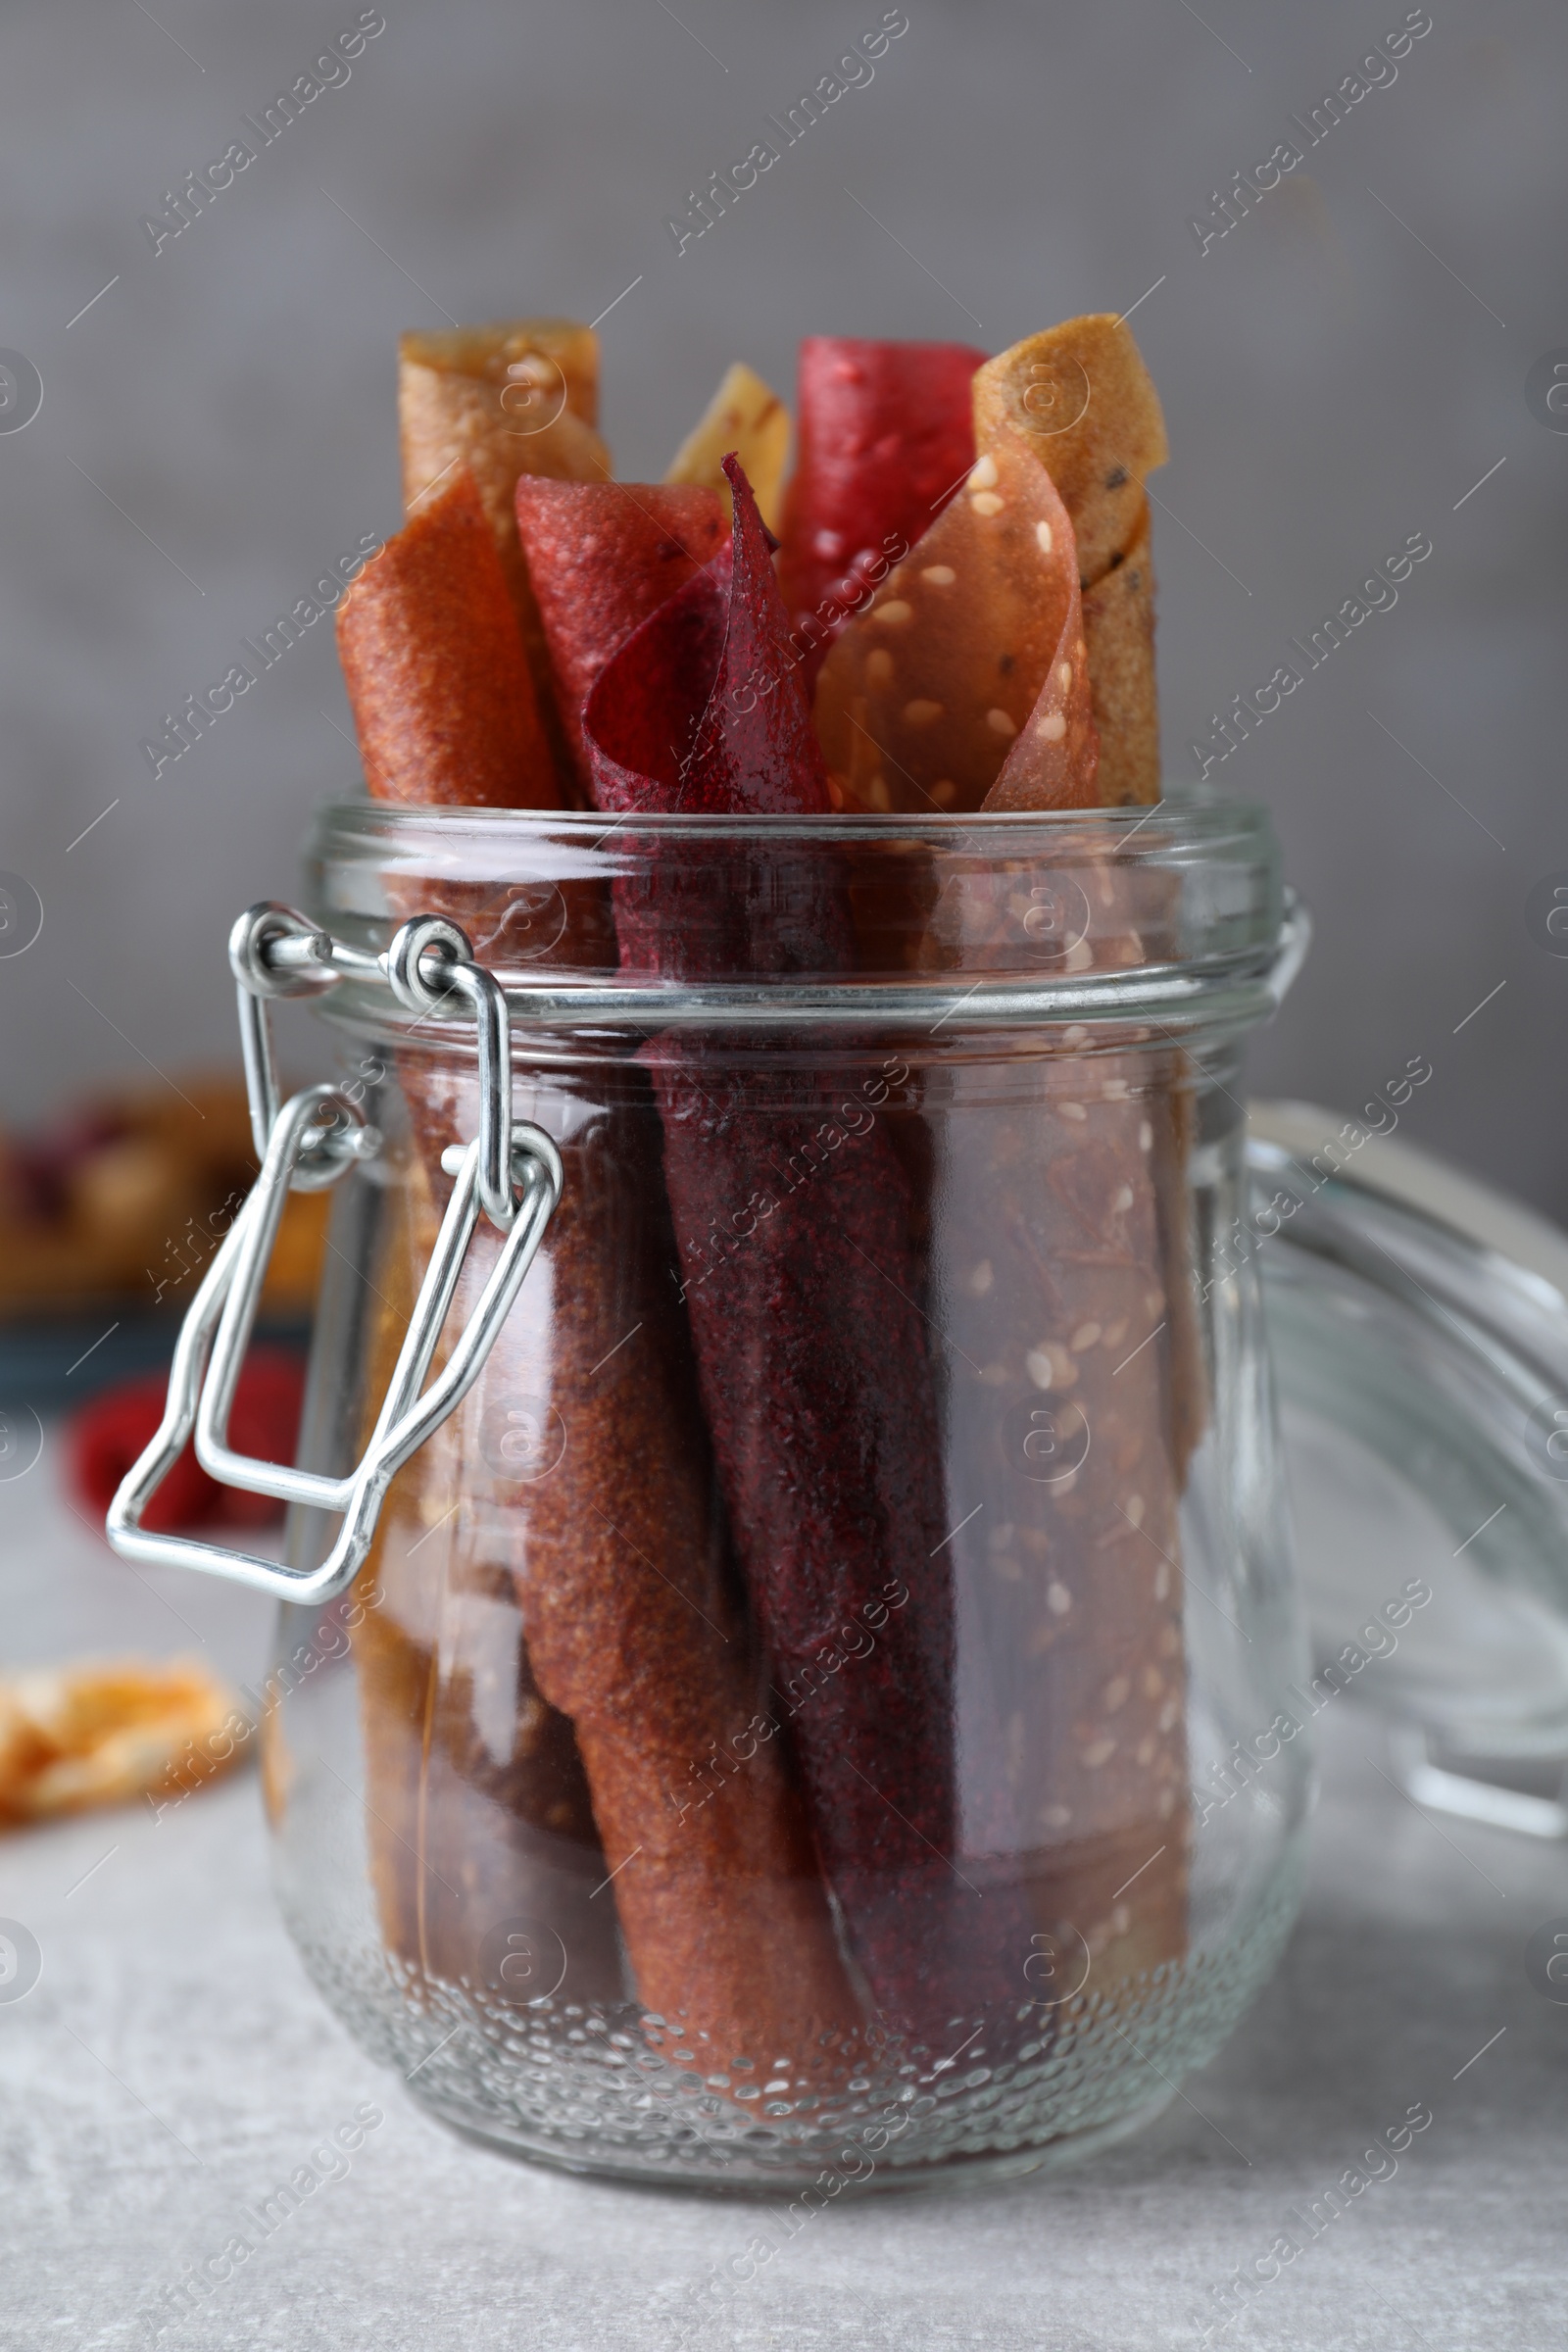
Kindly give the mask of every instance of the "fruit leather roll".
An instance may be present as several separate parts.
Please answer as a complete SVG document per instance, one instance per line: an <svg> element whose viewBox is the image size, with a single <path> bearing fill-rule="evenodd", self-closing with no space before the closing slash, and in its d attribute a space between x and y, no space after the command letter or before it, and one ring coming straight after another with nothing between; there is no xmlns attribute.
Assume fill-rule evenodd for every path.
<svg viewBox="0 0 1568 2352"><path fill-rule="evenodd" d="M725 456L736 455L747 473L761 516L771 528L780 500L790 435L790 418L782 401L745 363L736 362L728 368L701 419L682 443L665 473L664 483L706 486L718 492L726 517L729 512L729 487L722 468Z"/></svg>
<svg viewBox="0 0 1568 2352"><path fill-rule="evenodd" d="M791 645L803 662L808 689L835 633L897 561L925 534L975 460L971 382L987 354L961 345L812 336L801 344L798 379L798 463L787 496L777 571L792 626Z"/></svg>
<svg viewBox="0 0 1568 2352"><path fill-rule="evenodd" d="M1041 760L1050 755L1054 778L1083 766L1056 729L1076 708L1064 685L1051 690L1064 580L1061 514L1038 494L1044 472L1067 515L1081 595L1090 717L1101 739L1094 800L1102 806L1157 800L1159 776L1147 472L1168 454L1160 406L1130 332L1110 318L1083 318L1029 339L981 367L971 380L973 464L961 487L827 657L815 688L815 715L831 775L849 803L919 812L979 809L1032 719ZM885 372L905 379L910 401L923 397L919 377L890 359ZM1016 766L1001 806L1048 805L1023 799Z"/></svg>
<svg viewBox="0 0 1568 2352"><path fill-rule="evenodd" d="M585 1098L565 1088L537 1091L518 1106L558 1138L565 1173L562 1202L475 1391L447 1426L455 1466L445 1491L464 1497L453 1543L509 1562L538 1687L574 1728L605 1855L599 1907L618 1914L637 1992L663 2044L707 2073L783 2057L804 2093L823 2048L854 2037L860 2015L838 1957L826 1894L782 1742L766 1732L766 1694L732 1589L723 1513L700 1409L687 1327L666 1270L675 1250L658 1171L646 1077L633 1067ZM404 1079L425 1150L472 1132L478 1110L471 1091L435 1064ZM492 1265L499 1240L479 1232L453 1309L461 1319ZM753 1726L760 1735L750 1766L718 1786L704 1771Z"/></svg>
<svg viewBox="0 0 1568 2352"><path fill-rule="evenodd" d="M583 790L591 795L592 771L580 722L583 706L596 680L626 636L710 561L727 539L722 511L711 489L695 485L572 484L524 477L514 485L516 519L544 632L548 678Z"/></svg>
<svg viewBox="0 0 1568 2352"><path fill-rule="evenodd" d="M520 476L598 482L611 477L611 455L598 433L598 343L592 329L569 320L540 318L404 335L399 346L399 411L405 506L411 514L460 468L472 474L504 569L564 794L569 795L571 774L564 736L549 697L543 638L514 519L514 489Z"/></svg>
<svg viewBox="0 0 1568 2352"><path fill-rule="evenodd" d="M671 1251L646 1078L632 1068L591 1102L565 1088L525 1105L562 1143L566 1189L535 1264L473 1394L411 1466L431 1482L428 1546L436 1561L506 1563L526 1630L528 1665L544 1700L572 1725L605 1855L593 1907L593 1936L612 1942L618 1915L639 1999L710 2066L803 2053L855 2033L859 2012L837 1956L828 1904L781 1746L767 1745L744 1782L694 1805L692 1776L756 1716L759 1694L750 1649L726 1589L722 1531L685 1329L664 1271ZM398 1066L411 1122L410 1198L427 1197L432 1230L442 1148L475 1133L479 1111L472 1088L439 1058L404 1049ZM422 639L426 659L413 674L461 680L468 649L441 638L396 539L362 587L402 605L402 620L376 624L395 643L400 627ZM440 747L417 699L384 711L373 663L353 662L350 674L363 740L400 726L459 799L464 768L439 769ZM489 618L509 621L511 673L527 675L493 545L472 539L466 510L452 508ZM597 959L595 893L583 886L564 898L564 930L552 957L574 965ZM453 1330L472 1306L501 1243L484 1225L472 1243L452 1313ZM409 531L442 527L446 494ZM355 647L361 623L349 599L341 625ZM538 1889L520 1884L513 1910L526 1915ZM367 1709L397 1704L391 1690L368 1693ZM476 773L491 747L473 746ZM405 671L385 673L395 697Z"/></svg>
<svg viewBox="0 0 1568 2352"><path fill-rule="evenodd" d="M909 1237L914 1205L904 1168L871 1105L886 1101L886 1079L859 1088L859 1112L837 1109L850 1088L811 1040L769 1054L720 1036L693 1045L665 1036L645 1049L662 1120L665 1169L707 1417L743 1569L804 1779L815 1838L877 2012L894 2031L945 2049L953 2022L1027 1993L1028 1926L1008 1895L977 1889L960 1868L955 1738L954 1627L937 1401ZM743 474L732 459L733 544L628 639L589 694L584 720L598 805L613 811L826 815L830 804L763 532ZM853 969L851 912L821 849L749 846L741 861L711 846L661 851L648 876L615 885L622 965L674 978L773 977ZM881 1629L868 1646L851 1639L859 1625Z"/></svg>
<svg viewBox="0 0 1568 2352"><path fill-rule="evenodd" d="M974 1490L954 1497L954 1519L976 1512L952 1544L959 1601L960 1709L973 1801L965 1832L1034 1881L1041 1927L1084 1937L1102 1984L1180 1956L1186 1944L1185 1693L1177 1511L1187 1453L1201 1418L1201 1369L1194 1347L1184 1174L1185 1099L1177 1054L1079 1053L1075 1042L992 1064L959 1061L927 1088L933 1131L933 1269L956 1366L948 1400L952 1458L973 1466ZM998 868L985 838L984 811L1099 806L1099 749L1073 521L1029 438L997 425L985 379L1017 364L1009 353L975 380L980 455L964 492L834 648L819 682L817 710L830 755L854 760L850 712L904 786L954 781L956 802L983 814L956 842L922 957L933 968L1082 971L1156 957L1170 908L1166 884L1115 864L1115 839L1072 872Z"/></svg>

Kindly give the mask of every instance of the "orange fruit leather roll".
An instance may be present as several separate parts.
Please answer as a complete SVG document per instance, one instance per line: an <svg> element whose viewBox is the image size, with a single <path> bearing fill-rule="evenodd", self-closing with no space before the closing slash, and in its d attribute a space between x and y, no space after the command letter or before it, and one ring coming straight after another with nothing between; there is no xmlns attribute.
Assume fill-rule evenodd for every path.
<svg viewBox="0 0 1568 2352"><path fill-rule="evenodd" d="M1030 1881L1041 1930L1064 1938L1059 1963L1070 1990L1081 1937L1094 1989L1134 1979L1186 1954L1189 1842L1178 1500L1205 1407L1189 1261L1185 1161L1189 1102L1178 1052L1097 1050L1070 1033L1042 1047L1011 1040L1005 1060L976 1054L928 1070L925 1101L933 1136L932 1272L954 1366L949 1404L951 1457L976 1465L978 1513L954 1539L965 1778L964 1843ZM879 777L896 808L974 809L981 820L934 857L936 902L920 960L931 968L1081 971L1157 957L1172 911L1166 883L1119 864L1108 828L1102 857L1053 876L1036 860L999 869L985 812L1102 807L1111 795L1152 801L1158 794L1145 497L1137 468L1164 446L1157 405L1126 329L1081 320L990 361L974 379L977 461L966 487L831 649L817 687L816 716L831 767L852 805ZM1091 631L1088 606L1125 567L1142 571L1138 598ZM1055 429L1092 363L1096 440ZM1087 599L1080 583L1086 551L1099 573Z"/></svg>
<svg viewBox="0 0 1568 2352"><path fill-rule="evenodd" d="M478 1594L495 1611L494 1568L504 1567L525 1635L522 1655L549 1724L564 1725L575 1745L601 1845L588 1903L540 1917L587 1981L606 1972L616 1920L653 2038L706 2073L785 2060L807 2084L825 2041L842 2042L859 2025L804 1817L778 1744L760 1741L751 1766L718 1789L704 1770L764 1712L757 1659L738 1612L685 1327L665 1268L676 1256L658 1166L657 1127L643 1072L611 1063L587 1088L568 1075L518 1105L558 1139L566 1185L536 1260L473 1393L400 1476L388 1503L395 1531L403 1493L424 1540L410 1570L428 1591ZM345 601L340 624L357 725L367 748L398 735L409 787L429 776L448 805L466 800L465 777L505 773L513 751L500 730L447 760L448 698L482 631L509 648L505 667L520 701L529 675L498 554L471 530L472 500L449 487L397 538ZM365 1646L367 1748L394 1837L382 1845L400 1895L381 1912L399 1951L409 1950L407 1872L392 1844L423 1852L453 1885L462 1879L417 1832L442 1742L427 1731L413 1775L409 1740L386 1739L387 1721L411 1724L416 1660L379 1660L383 1621ZM410 1121L407 1252L418 1267L434 1236L441 1149L477 1131L473 1081L435 1056L402 1049L397 1059ZM608 912L595 885L565 885L563 932L548 959L576 966L613 959ZM471 631L459 595L428 603L401 542L422 547L433 533L448 546L472 605ZM482 1222L470 1249L448 1328L462 1328L501 1244ZM474 922L476 886L406 884L409 904ZM526 1785L554 1806L585 1854L566 1777ZM531 1919L549 1891L531 1867L499 1913ZM675 585L658 563L631 579L626 628L643 616L637 603ZM365 648L417 638L422 658L379 672ZM541 801L548 763L515 770L513 806ZM488 653L486 696L474 698L475 726L498 708L501 672ZM489 1880L469 1947L499 1925ZM460 1700L461 1669L440 1670L434 1687ZM467 736L460 709L451 742Z"/></svg>

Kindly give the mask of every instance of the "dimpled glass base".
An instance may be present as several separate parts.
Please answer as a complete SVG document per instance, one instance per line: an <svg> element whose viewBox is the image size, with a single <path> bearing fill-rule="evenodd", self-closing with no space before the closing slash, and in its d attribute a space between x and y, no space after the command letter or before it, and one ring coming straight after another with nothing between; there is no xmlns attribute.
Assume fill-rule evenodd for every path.
<svg viewBox="0 0 1568 2352"><path fill-rule="evenodd" d="M412 1980L371 1940L323 1946L298 1915L288 1921L315 1983L362 2047L402 2075L419 2103L448 2125L496 2148L569 2172L650 2185L753 2195L820 2184L832 2195L843 2189L952 2187L1074 2164L1143 2127L1167 2103L1177 2079L1211 2058L1275 1966L1298 1906L1298 1850L1218 1950L1117 1985L1108 1997L1086 1991L1050 2009L1030 2003L956 2037L952 2053L903 2049L847 2072L830 2052L780 2077L769 2068L732 2061L723 2074L704 2075L701 2051L686 2050L677 2025L653 2040L635 2005L578 2007L547 1999L526 2007L482 2003L467 1986Z"/></svg>

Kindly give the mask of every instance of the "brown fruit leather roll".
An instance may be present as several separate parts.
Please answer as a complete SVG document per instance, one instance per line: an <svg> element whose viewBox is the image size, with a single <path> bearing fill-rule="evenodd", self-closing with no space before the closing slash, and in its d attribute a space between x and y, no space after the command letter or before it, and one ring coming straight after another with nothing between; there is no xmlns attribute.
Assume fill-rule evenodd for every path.
<svg viewBox="0 0 1568 2352"><path fill-rule="evenodd" d="M618 1103L551 1091L521 1105L560 1142L566 1175L561 1205L476 1389L448 1425L452 1493L465 1496L459 1542L509 1559L539 1689L574 1727L606 1857L597 1904L618 1912L637 1990L662 2047L706 2073L784 2061L805 2091L822 2049L856 2034L859 2014L838 1958L826 1896L781 1741L766 1733L766 1693L730 1589L723 1514L703 1425L685 1321L666 1270L675 1253L662 1194L650 1163L652 1116L641 1072L622 1073ZM404 1076L424 1151L473 1131L477 1102L435 1064L419 1071L404 1056ZM458 1320L472 1302L500 1245L483 1229L475 1238L453 1309ZM720 1786L704 1771L754 1726L755 1756Z"/></svg>
<svg viewBox="0 0 1568 2352"><path fill-rule="evenodd" d="M821 2045L855 2034L859 2012L838 1959L827 1902L779 1743L760 1745L751 1771L698 1803L702 1766L745 1732L758 1710L757 1673L726 1592L721 1531L684 1325L664 1269L673 1253L657 1171L652 1112L641 1073L621 1073L617 1102L600 1113L567 1091L532 1107L563 1145L566 1190L516 1304L470 1399L402 1475L424 1483L431 1525L461 1496L459 1524L426 1535L418 1565L434 1581L447 1561L507 1562L527 1631L527 1662L543 1699L573 1723L605 1856L596 1892L565 1921L555 1883L520 1875L510 1908L557 1934L586 1981L605 1978L618 1914L639 1999L667 2025L669 2045L720 2069L741 2058L765 2066L782 2056L808 2076ZM412 1197L435 1191L441 1149L477 1131L475 1096L438 1061L405 1049L397 1059L413 1131ZM397 1882L397 1846L419 1853L418 1807L429 1803L427 1760L412 1782L392 1756L369 1800L391 1833L382 1852ZM364 1652L366 1724L408 1720L407 1659L380 1668L373 1634ZM565 901L566 931L548 960L597 961L595 896L579 891ZM501 1243L483 1224L471 1246L448 1329L460 1329ZM371 739L389 722L368 670L352 679L357 722ZM465 896L409 883L409 906L472 916ZM565 1450L540 1472L526 1454L535 1433L560 1428ZM427 660L460 671L467 648L430 637ZM410 1235L421 1265L435 1231L432 1200ZM405 1934L407 1907L383 1898L383 1915ZM418 768L420 710L405 715ZM474 743L474 765L484 767L494 746Z"/></svg>
<svg viewBox="0 0 1568 2352"><path fill-rule="evenodd" d="M559 480L603 481L612 477L611 455L595 429L598 405L598 343L591 329L566 319L527 319L402 336L399 353L399 405L405 507L410 514L460 466L472 473L506 572L545 725L560 770L562 796L570 800L571 780L567 742L552 704L544 641L516 528L513 492L520 475L537 475Z"/></svg>

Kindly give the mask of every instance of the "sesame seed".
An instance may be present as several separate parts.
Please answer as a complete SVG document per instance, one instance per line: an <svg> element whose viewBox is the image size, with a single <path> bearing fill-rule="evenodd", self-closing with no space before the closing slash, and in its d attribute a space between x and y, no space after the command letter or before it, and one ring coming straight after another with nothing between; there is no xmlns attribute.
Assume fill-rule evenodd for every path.
<svg viewBox="0 0 1568 2352"><path fill-rule="evenodd" d="M1153 1590L1155 1598L1162 1601L1168 1596L1170 1586L1170 1571L1167 1563L1161 1561L1155 1573Z"/></svg>
<svg viewBox="0 0 1568 2352"><path fill-rule="evenodd" d="M1123 1507L1126 1517L1135 1528L1141 1528L1146 1508L1145 1501L1141 1494L1135 1493L1129 1495Z"/></svg>
<svg viewBox="0 0 1568 2352"><path fill-rule="evenodd" d="M1112 1198L1111 1206L1113 1213L1123 1214L1132 1207L1134 1195L1131 1186L1123 1184Z"/></svg>
<svg viewBox="0 0 1568 2352"><path fill-rule="evenodd" d="M1063 1044L1069 1048L1080 1046L1087 1041L1089 1034L1088 1028L1084 1024L1075 1023L1068 1026L1063 1035Z"/></svg>
<svg viewBox="0 0 1568 2352"><path fill-rule="evenodd" d="M1108 1682L1102 1695L1102 1703L1105 1713L1117 1711L1126 1701L1130 1694L1131 1687L1130 1679L1125 1675L1117 1675Z"/></svg>
<svg viewBox="0 0 1568 2352"><path fill-rule="evenodd" d="M1180 1704L1178 1698L1170 1697L1163 1705L1157 1719L1158 1730L1162 1733L1167 1733L1175 1726L1180 1710Z"/></svg>
<svg viewBox="0 0 1568 2352"><path fill-rule="evenodd" d="M1127 1099L1129 1088L1126 1078L1113 1077L1105 1081L1102 1091L1102 1099L1109 1101L1123 1101Z"/></svg>
<svg viewBox="0 0 1568 2352"><path fill-rule="evenodd" d="M1054 1581L1047 1591L1047 1604L1054 1614L1060 1616L1069 1612L1072 1605L1071 1593L1059 1582Z"/></svg>
<svg viewBox="0 0 1568 2352"><path fill-rule="evenodd" d="M1073 670L1070 662L1064 662L1057 667L1057 678L1061 689L1064 693L1070 689L1073 677Z"/></svg>
<svg viewBox="0 0 1568 2352"><path fill-rule="evenodd" d="M1082 1352L1096 1344L1102 1336L1102 1326L1098 1321L1090 1320L1081 1324L1072 1335L1069 1346L1074 1353Z"/></svg>
<svg viewBox="0 0 1568 2352"><path fill-rule="evenodd" d="M1086 1107L1076 1101L1064 1101L1057 1105L1058 1114L1062 1117L1075 1122L1086 1122L1088 1114Z"/></svg>
<svg viewBox="0 0 1568 2352"><path fill-rule="evenodd" d="M876 648L867 656L865 663L865 676L868 683L877 687L884 687L892 682L895 667L892 656L885 648Z"/></svg>
<svg viewBox="0 0 1568 2352"><path fill-rule="evenodd" d="M1095 1770L1107 1761L1115 1751L1116 1742L1113 1739L1103 1738L1091 1742L1084 1750L1083 1761L1088 1769Z"/></svg>
<svg viewBox="0 0 1568 2352"><path fill-rule="evenodd" d="M1025 1359L1025 1366L1030 1378L1038 1388L1048 1391L1056 1385L1068 1385L1058 1382L1057 1352L1050 1343L1043 1343L1039 1348L1028 1352Z"/></svg>
<svg viewBox="0 0 1568 2352"><path fill-rule="evenodd" d="M1177 1799L1174 1788L1166 1788L1161 1793L1157 1801L1156 1810L1161 1820L1167 1819L1174 1810Z"/></svg>
<svg viewBox="0 0 1568 2352"><path fill-rule="evenodd" d="M1062 712L1054 710L1046 714L1039 723L1037 733L1044 741L1058 742L1063 738L1067 730L1066 718Z"/></svg>
<svg viewBox="0 0 1568 2352"><path fill-rule="evenodd" d="M1156 1741L1152 1736L1148 1736L1139 1745L1135 1751L1135 1761L1142 1767L1146 1768L1152 1762L1156 1749Z"/></svg>
<svg viewBox="0 0 1568 2352"><path fill-rule="evenodd" d="M1130 1907L1125 1904L1117 1904L1112 1911L1109 1924L1112 1934L1118 1936L1125 1936L1130 1930L1132 1922Z"/></svg>
<svg viewBox="0 0 1568 2352"><path fill-rule="evenodd" d="M873 608L869 617L886 625L898 626L907 622L912 617L912 608L906 600L894 599Z"/></svg>
<svg viewBox="0 0 1568 2352"><path fill-rule="evenodd" d="M1008 713L1001 708L991 708L986 714L986 725L999 735L1009 739L1017 733L1016 724Z"/></svg>
<svg viewBox="0 0 1568 2352"><path fill-rule="evenodd" d="M892 808L891 795L885 774L879 772L865 785L864 798L868 806L879 812L890 812Z"/></svg>
<svg viewBox="0 0 1568 2352"><path fill-rule="evenodd" d="M1150 1122L1146 1120L1140 1123L1138 1139L1141 1151L1146 1152L1151 1150L1152 1142L1152 1130Z"/></svg>
<svg viewBox="0 0 1568 2352"><path fill-rule="evenodd" d="M1049 521L1042 519L1037 521L1035 528L1036 537L1042 552L1048 555L1053 554L1054 543L1052 527Z"/></svg>
<svg viewBox="0 0 1568 2352"><path fill-rule="evenodd" d="M956 577L955 569L951 566L944 564L935 564L922 568L920 575L922 579L934 586L944 587L953 585Z"/></svg>
<svg viewBox="0 0 1568 2352"><path fill-rule="evenodd" d="M1122 1316L1106 1327L1103 1336L1103 1342L1107 1347L1118 1345L1125 1336L1128 1326L1128 1319Z"/></svg>
<svg viewBox="0 0 1568 2352"><path fill-rule="evenodd" d="M930 786L930 797L940 806L950 806L956 794L956 787L951 779L939 779Z"/></svg>
<svg viewBox="0 0 1568 2352"><path fill-rule="evenodd" d="M1163 1679L1157 1669L1151 1665L1144 1669L1143 1686L1145 1695L1151 1698L1158 1698L1163 1689Z"/></svg>
<svg viewBox="0 0 1568 2352"><path fill-rule="evenodd" d="M995 458L988 452L980 458L968 475L968 486L971 490L982 491L994 488L999 478L999 473Z"/></svg>
<svg viewBox="0 0 1568 2352"><path fill-rule="evenodd" d="M1050 1828L1064 1828L1071 1822L1072 1816L1070 1808L1059 1804L1053 1804L1043 1809L1040 1817L1043 1825Z"/></svg>
<svg viewBox="0 0 1568 2352"><path fill-rule="evenodd" d="M939 702L923 698L915 698L904 707L903 717L908 723L915 726L926 726L942 715L944 706Z"/></svg>
<svg viewBox="0 0 1568 2352"><path fill-rule="evenodd" d="M1088 938L1079 938L1072 946L1063 959L1063 968L1070 974L1090 967L1094 961L1094 952Z"/></svg>
<svg viewBox="0 0 1568 2352"><path fill-rule="evenodd" d="M969 503L975 513L985 517L993 517L1004 511L1004 502L996 492L984 490L971 496Z"/></svg>
<svg viewBox="0 0 1568 2352"><path fill-rule="evenodd" d="M990 1260L982 1260L976 1265L968 1279L967 1288L971 1295L978 1298L987 1295L993 1287L995 1273Z"/></svg>

